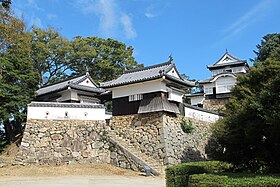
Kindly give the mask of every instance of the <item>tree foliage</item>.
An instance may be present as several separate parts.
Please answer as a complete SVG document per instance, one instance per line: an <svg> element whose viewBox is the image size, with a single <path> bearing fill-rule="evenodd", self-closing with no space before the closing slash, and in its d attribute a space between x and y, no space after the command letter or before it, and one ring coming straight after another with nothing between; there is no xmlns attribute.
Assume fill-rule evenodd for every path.
<svg viewBox="0 0 280 187"><path fill-rule="evenodd" d="M87 37L85 38L78 36L71 41L72 50L70 56L70 60L74 74L78 74L87 70L88 70L92 77L95 81L100 82L111 80L122 74L125 69L130 69L144 66L137 63L132 55L133 49L131 46L127 47L124 43L111 39L104 39L96 37Z"/></svg>
<svg viewBox="0 0 280 187"><path fill-rule="evenodd" d="M3 8L8 9L9 9L11 4L11 0L0 0L0 2Z"/></svg>
<svg viewBox="0 0 280 187"><path fill-rule="evenodd" d="M8 142L14 141L15 135L22 132L22 125L26 119L26 106L32 99L37 88L43 85L48 84L72 75L83 73L88 70L96 82L111 80L121 74L124 70L142 66L137 63L132 55L134 49L130 46L127 47L124 43L111 39L103 39L96 37L76 37L72 40L68 40L59 34L59 32L52 28L44 29L33 27L30 32L26 31L26 26L22 20L16 18L11 11L0 6L0 125L4 125L5 131L5 135L0 137L5 137ZM9 2L4 0L0 2L4 6ZM0 139L0 147L2 145Z"/></svg>
<svg viewBox="0 0 280 187"><path fill-rule="evenodd" d="M65 38L60 35L55 29L51 28L46 29L46 30L34 27L33 26L32 33L32 59L34 66L35 70L40 76L40 85L45 85L43 84L51 83L64 78L68 76L69 72L66 71L71 69L70 68L69 52L71 49L69 41Z"/></svg>
<svg viewBox="0 0 280 187"><path fill-rule="evenodd" d="M21 128L26 116L26 106L30 101L34 93L38 81L31 59L31 44L30 46L31 35L25 31L25 24L20 20L16 18L9 12L1 8L0 15L0 28L1 32L0 39L0 121L4 126L6 134L6 138L8 142L14 140L15 134L21 132Z"/></svg>
<svg viewBox="0 0 280 187"><path fill-rule="evenodd" d="M80 74L88 71L96 82L106 81L111 80L123 73L124 69L129 69L138 67L143 65L137 64L132 55L133 49L131 46L127 47L124 43L111 39L104 39L96 37L88 37L84 38L79 36L70 41L63 37L53 28L49 28L46 30L34 27L32 31L32 58L36 72L38 72L41 78L40 85L43 85L54 82L72 75Z"/></svg>
<svg viewBox="0 0 280 187"><path fill-rule="evenodd" d="M265 36L260 45L257 45L258 50L256 53L255 64L247 75L238 78L238 82L233 91L233 96L226 107L225 116L222 120L215 124L213 134L220 144L220 155L223 160L234 163L236 166L254 171L262 171L267 170L280 172L280 144L280 71L280 34L270 34Z"/></svg>

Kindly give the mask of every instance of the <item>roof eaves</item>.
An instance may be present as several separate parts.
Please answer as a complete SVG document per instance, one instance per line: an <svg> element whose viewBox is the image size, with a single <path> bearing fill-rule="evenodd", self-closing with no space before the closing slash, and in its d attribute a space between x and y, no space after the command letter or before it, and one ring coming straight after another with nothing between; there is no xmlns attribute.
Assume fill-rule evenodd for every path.
<svg viewBox="0 0 280 187"><path fill-rule="evenodd" d="M101 88L97 88L81 85L73 84L69 84L69 87L73 89L81 90L82 91L86 91L98 93L102 93L106 91L105 90Z"/></svg>
<svg viewBox="0 0 280 187"><path fill-rule="evenodd" d="M105 84L102 85L101 83L100 87L105 88L109 88L122 86L131 84L135 83L139 83L140 82L153 80L161 78L163 75L157 75L155 76L146 78L138 80L132 81L130 81L119 83L103 85ZM112 82L114 81L109 81Z"/></svg>
<svg viewBox="0 0 280 187"><path fill-rule="evenodd" d="M141 71L147 70L159 67L165 66L173 63L169 61L167 62L165 62L163 63L150 66L147 66L142 68L138 68L130 70L125 71L124 74L136 72Z"/></svg>
<svg viewBox="0 0 280 187"><path fill-rule="evenodd" d="M44 85L41 87L40 88L40 89L43 88L55 85L61 83L65 82L69 82L70 80L78 78L83 76L87 74L86 73L82 73L84 74L74 76L72 77L66 78L68 79L61 80L50 84Z"/></svg>
<svg viewBox="0 0 280 187"><path fill-rule="evenodd" d="M164 74L167 79L174 81L179 83L190 87L195 86L195 83L190 81L182 80L178 78L168 74Z"/></svg>

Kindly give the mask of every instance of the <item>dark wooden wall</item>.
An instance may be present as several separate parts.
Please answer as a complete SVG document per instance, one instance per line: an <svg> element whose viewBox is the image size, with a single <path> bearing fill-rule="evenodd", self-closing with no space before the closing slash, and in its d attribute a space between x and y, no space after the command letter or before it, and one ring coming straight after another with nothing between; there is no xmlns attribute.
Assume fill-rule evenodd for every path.
<svg viewBox="0 0 280 187"><path fill-rule="evenodd" d="M137 114L139 108L141 101L142 100L129 102L129 97L127 96L128 97L117 98L112 100L113 110L112 115L115 116L122 115ZM167 97L167 93L161 92L152 92L154 93L149 93L143 94L143 99L157 97L161 96L162 97Z"/></svg>
<svg viewBox="0 0 280 187"><path fill-rule="evenodd" d="M123 115L136 114L138 113L138 109L141 101L135 101L129 102L129 96L125 97L113 99L112 103L113 107L112 115L114 116Z"/></svg>

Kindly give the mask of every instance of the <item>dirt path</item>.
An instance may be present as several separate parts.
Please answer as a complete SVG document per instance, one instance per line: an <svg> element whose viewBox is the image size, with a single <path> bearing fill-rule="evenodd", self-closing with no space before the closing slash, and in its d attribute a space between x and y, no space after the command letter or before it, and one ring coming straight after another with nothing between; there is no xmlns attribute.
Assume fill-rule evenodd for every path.
<svg viewBox="0 0 280 187"><path fill-rule="evenodd" d="M45 187L49 186L60 187L77 187L75 186L84 187L92 186L101 187L115 187L119 186L124 187L129 187L131 186L136 187L140 186L153 187L163 187L165 182L163 176L159 177L146 177L141 173L115 167L110 165L98 164L92 165L94 164L89 165L71 164L72 165L56 166L12 166L8 167L0 168L0 187Z"/></svg>

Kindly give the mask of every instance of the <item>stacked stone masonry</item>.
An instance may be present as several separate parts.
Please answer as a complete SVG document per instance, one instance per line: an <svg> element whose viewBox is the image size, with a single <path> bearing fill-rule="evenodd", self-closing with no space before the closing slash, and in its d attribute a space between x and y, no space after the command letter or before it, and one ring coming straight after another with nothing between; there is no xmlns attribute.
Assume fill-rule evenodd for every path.
<svg viewBox="0 0 280 187"><path fill-rule="evenodd" d="M17 160L23 164L47 164L54 165L74 163L110 163L110 157L109 144L106 140L106 131L105 122L101 121L85 121L63 120L28 120L22 141L20 149L17 155Z"/></svg>
<svg viewBox="0 0 280 187"><path fill-rule="evenodd" d="M225 106L228 101L228 99L206 99L203 104L203 107L208 110L213 111L220 112L225 110Z"/></svg>
<svg viewBox="0 0 280 187"><path fill-rule="evenodd" d="M119 136L128 141L130 144L139 149L139 151L159 161L164 165L174 165L183 162L204 160L208 158L205 152L205 148L208 143L208 140L210 136L210 128L211 124L200 120L189 119L194 127L193 133L184 133L181 128L181 122L184 118L184 117L161 112L157 112L158 113L141 114L118 116L113 117L110 124L111 129Z"/></svg>
<svg viewBox="0 0 280 187"><path fill-rule="evenodd" d="M146 155L150 156L164 164L165 152L163 130L163 113L159 112L155 112L157 113L139 114L132 115L116 116L113 117L110 124L111 130L115 132L115 134L119 136L123 139L128 141L130 145L132 145L136 148L141 152L146 154Z"/></svg>
<svg viewBox="0 0 280 187"><path fill-rule="evenodd" d="M15 164L24 165L34 164L47 165L58 165L76 163L104 163L109 164L109 163L122 168L143 171L143 167L136 162L120 148L115 146L110 142L110 138L108 136L109 127L105 125L105 121L92 121L70 120L28 120L19 151L17 155Z"/></svg>
<svg viewBox="0 0 280 187"><path fill-rule="evenodd" d="M121 116L114 116L108 125L103 121L60 120L28 120L26 126L20 149L17 155L17 164L40 164L55 165L75 163L110 163L119 167L136 170L143 170L143 166L133 158L133 154L127 154L127 150L118 145L111 143L109 135L112 132L140 152L157 161L162 165L172 165L184 162L202 160L207 159L207 155L205 152L205 146L207 145L210 134L209 129L211 124L206 122L190 119L195 129L190 133L184 133L181 128L181 122L184 117L162 112L156 112L154 113L129 115Z"/></svg>

